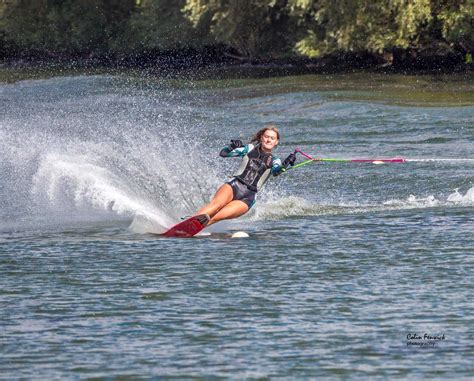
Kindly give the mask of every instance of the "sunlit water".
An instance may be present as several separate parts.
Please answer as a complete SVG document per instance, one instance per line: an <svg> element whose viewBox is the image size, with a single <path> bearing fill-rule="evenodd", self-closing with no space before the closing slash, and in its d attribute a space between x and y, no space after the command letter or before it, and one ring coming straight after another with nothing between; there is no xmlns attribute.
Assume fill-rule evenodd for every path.
<svg viewBox="0 0 474 381"><path fill-rule="evenodd" d="M236 82L180 83L127 77L79 76L1 84L0 155L0 379L131 378L261 378L470 379L474 372L473 250L474 246L474 102L431 104L393 100L391 90L376 92L312 87L313 77ZM251 212L238 220L216 224L207 235L191 239L166 239L157 235L184 216L194 213L238 165L238 159L221 159L217 153L230 139L246 139L266 123L277 123L283 138L275 154L284 157L297 147L319 158L408 158L407 164L369 164L313 163L269 181ZM231 233L244 230L251 236L246 239L231 239ZM444 339L426 340L425 334Z"/></svg>

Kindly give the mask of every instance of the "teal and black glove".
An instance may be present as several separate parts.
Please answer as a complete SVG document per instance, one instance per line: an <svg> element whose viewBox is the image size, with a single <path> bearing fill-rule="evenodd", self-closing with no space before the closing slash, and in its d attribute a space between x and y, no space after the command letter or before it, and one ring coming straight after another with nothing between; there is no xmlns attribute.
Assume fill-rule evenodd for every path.
<svg viewBox="0 0 474 381"><path fill-rule="evenodd" d="M244 145L242 141L240 140L231 140L231 143L229 147L231 150L235 150L233 149L244 147Z"/></svg>

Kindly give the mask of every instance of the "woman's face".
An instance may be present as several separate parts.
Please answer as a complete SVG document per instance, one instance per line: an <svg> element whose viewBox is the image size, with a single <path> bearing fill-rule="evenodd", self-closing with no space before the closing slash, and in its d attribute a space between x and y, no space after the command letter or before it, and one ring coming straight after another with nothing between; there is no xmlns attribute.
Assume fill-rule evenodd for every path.
<svg viewBox="0 0 474 381"><path fill-rule="evenodd" d="M276 132L271 130L266 130L263 134L261 138L261 145L263 149L267 151L271 151L278 143L278 136Z"/></svg>

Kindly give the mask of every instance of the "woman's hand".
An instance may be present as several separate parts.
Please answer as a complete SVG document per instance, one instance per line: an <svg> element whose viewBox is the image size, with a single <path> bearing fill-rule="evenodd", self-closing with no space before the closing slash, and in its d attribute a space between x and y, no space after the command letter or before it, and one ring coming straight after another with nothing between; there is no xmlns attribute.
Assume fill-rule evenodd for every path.
<svg viewBox="0 0 474 381"><path fill-rule="evenodd" d="M295 163L296 159L296 155L294 153L290 153L287 158L282 163L285 168L287 168L289 166L293 166Z"/></svg>
<svg viewBox="0 0 474 381"><path fill-rule="evenodd" d="M230 149L232 150L236 148L240 148L245 146L244 145L242 141L240 140L231 140Z"/></svg>

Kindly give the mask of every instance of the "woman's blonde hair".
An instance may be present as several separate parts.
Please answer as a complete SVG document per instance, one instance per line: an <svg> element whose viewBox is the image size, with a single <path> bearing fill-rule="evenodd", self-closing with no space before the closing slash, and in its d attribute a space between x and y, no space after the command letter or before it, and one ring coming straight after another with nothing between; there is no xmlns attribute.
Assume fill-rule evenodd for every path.
<svg viewBox="0 0 474 381"><path fill-rule="evenodd" d="M255 143L260 143L261 139L261 138L263 135L267 130L274 131L277 135L278 142L280 142L280 134L278 128L274 125L267 125L256 133L254 134L250 140L251 143L257 142Z"/></svg>

